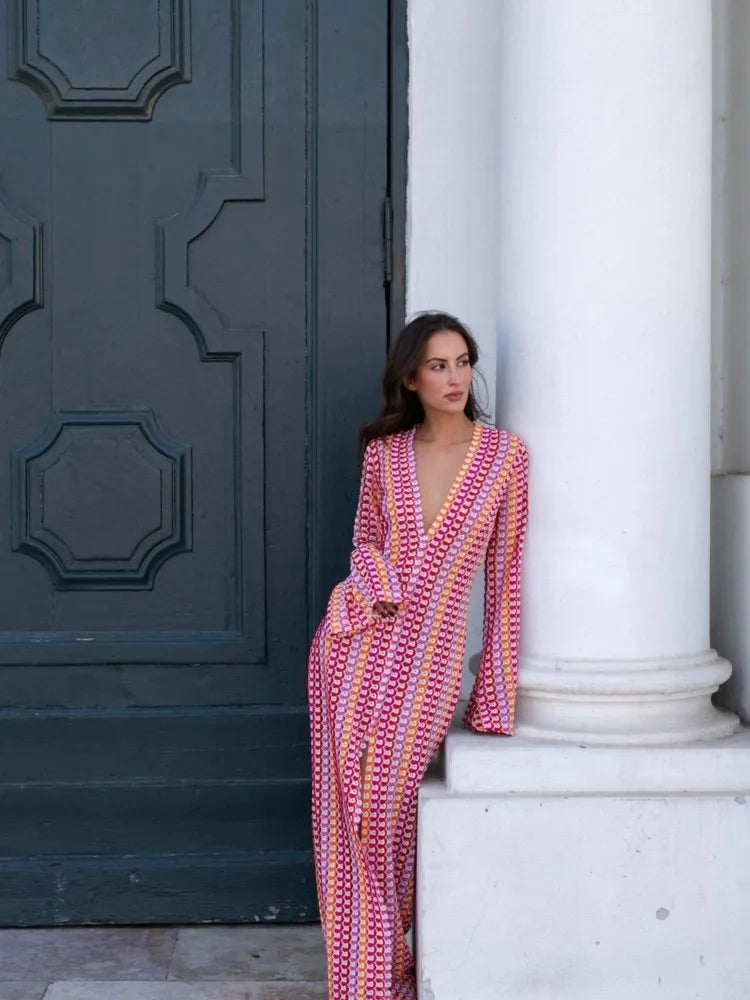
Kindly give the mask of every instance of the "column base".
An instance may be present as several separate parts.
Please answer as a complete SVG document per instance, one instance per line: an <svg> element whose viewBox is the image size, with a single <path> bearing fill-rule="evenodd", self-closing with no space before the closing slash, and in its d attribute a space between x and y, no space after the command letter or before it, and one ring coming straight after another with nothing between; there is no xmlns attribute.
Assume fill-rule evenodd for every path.
<svg viewBox="0 0 750 1000"><path fill-rule="evenodd" d="M446 745L446 779L426 782L420 793L417 892L417 955L421 1000L575 1000L604 996L611 1000L746 1000L750 971L745 914L750 891L750 730L719 743L665 748L581 747L451 732Z"/></svg>
<svg viewBox="0 0 750 1000"><path fill-rule="evenodd" d="M710 697L731 674L731 665L711 649L700 655L668 659L633 661L571 661L525 657L520 666L516 735L538 739L605 744L650 744L683 743L724 738L738 731L740 722L733 713L716 708Z"/></svg>

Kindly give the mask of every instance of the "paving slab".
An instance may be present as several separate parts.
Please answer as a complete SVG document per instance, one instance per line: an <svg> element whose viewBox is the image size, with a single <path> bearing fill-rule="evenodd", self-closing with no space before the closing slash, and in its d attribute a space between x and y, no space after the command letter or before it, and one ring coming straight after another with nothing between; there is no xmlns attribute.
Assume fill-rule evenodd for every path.
<svg viewBox="0 0 750 1000"><path fill-rule="evenodd" d="M38 929L0 929L0 982L37 982L41 980L151 980L166 979L177 936L177 928L113 927L59 927Z"/></svg>
<svg viewBox="0 0 750 1000"><path fill-rule="evenodd" d="M180 928L168 977L172 980L192 981L273 980L321 981L325 979L325 960L320 925L271 926L265 925L238 925L230 926L196 927Z"/></svg>
<svg viewBox="0 0 750 1000"><path fill-rule="evenodd" d="M326 989L324 983L271 983L240 981L230 983L208 982L116 982L56 982L51 984L43 1000L326 1000Z"/></svg>
<svg viewBox="0 0 750 1000"><path fill-rule="evenodd" d="M4 983L0 982L0 1000L42 1000L45 992L48 986L48 982L10 982Z"/></svg>

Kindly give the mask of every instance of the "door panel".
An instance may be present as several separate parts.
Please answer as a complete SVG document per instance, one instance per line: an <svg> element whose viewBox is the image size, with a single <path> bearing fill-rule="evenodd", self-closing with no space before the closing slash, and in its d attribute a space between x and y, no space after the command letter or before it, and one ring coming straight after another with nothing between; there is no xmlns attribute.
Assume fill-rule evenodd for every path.
<svg viewBox="0 0 750 1000"><path fill-rule="evenodd" d="M0 544L0 923L310 919L316 914L310 852L305 664L308 640L326 590L344 568L356 483L353 431L375 403L371 372L381 363L387 324L381 248L381 207L387 184L388 16L378 0L362 2L354 16L345 3L264 3L260 0L60 0L10 0L6 24L8 63L0 78L0 431L0 510L7 511ZM331 476L344 486L328 503L319 485Z"/></svg>

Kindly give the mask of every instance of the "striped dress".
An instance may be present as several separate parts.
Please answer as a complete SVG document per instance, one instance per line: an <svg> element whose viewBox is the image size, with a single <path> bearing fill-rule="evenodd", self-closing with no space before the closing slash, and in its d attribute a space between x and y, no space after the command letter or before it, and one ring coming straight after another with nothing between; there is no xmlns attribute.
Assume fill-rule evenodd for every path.
<svg viewBox="0 0 750 1000"><path fill-rule="evenodd" d="M329 1000L417 1000L414 965L405 936L412 923L415 874L417 792L428 764L447 732L459 698L470 592L479 567L485 562L483 654L463 722L474 731L511 735L514 715L520 604L520 567L527 512L527 452L522 440L509 432L475 423L466 458L430 529L424 529L414 449L415 428L371 441L365 452L349 577L335 587L310 649L308 676L313 768L313 830L318 894L328 967ZM380 617L372 608L376 600L399 603L395 618Z"/></svg>

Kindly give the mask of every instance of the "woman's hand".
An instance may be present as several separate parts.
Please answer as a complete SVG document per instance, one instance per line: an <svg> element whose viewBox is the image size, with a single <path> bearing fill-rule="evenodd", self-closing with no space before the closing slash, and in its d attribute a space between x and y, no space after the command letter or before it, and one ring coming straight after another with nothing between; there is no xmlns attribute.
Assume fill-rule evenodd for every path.
<svg viewBox="0 0 750 1000"><path fill-rule="evenodd" d="M398 604L392 602L382 601L374 602L373 610L382 617L386 617L390 618L395 617L398 610Z"/></svg>

